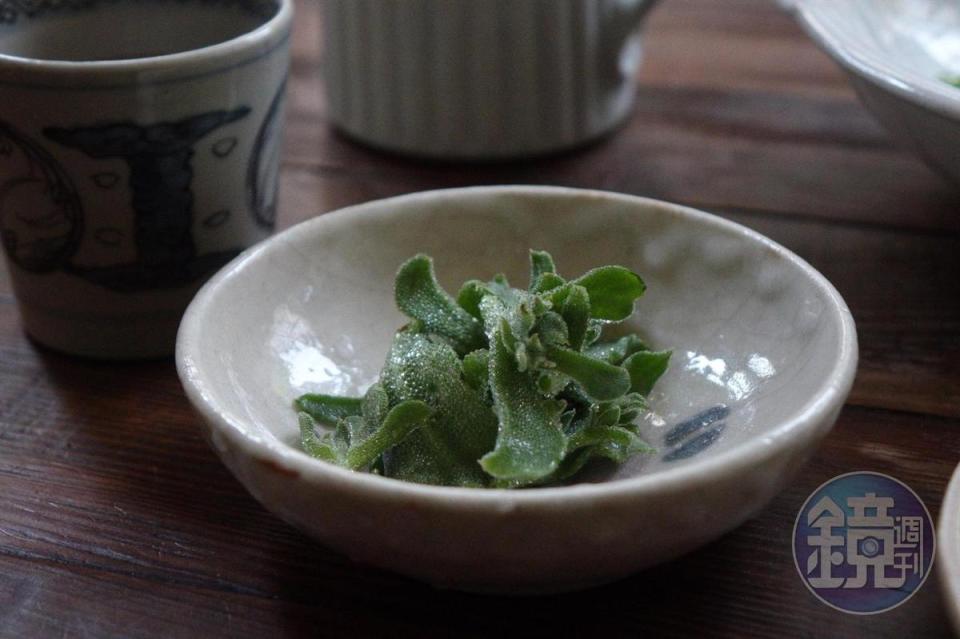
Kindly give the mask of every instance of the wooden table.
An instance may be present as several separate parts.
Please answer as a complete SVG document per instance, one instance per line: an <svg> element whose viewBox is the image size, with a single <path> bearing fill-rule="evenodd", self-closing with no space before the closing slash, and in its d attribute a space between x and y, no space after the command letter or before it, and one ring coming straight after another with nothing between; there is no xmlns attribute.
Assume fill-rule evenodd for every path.
<svg viewBox="0 0 960 639"><path fill-rule="evenodd" d="M854 97L841 73L772 2L761 0L667 0L652 15L636 113L619 134L586 150L538 162L482 167L413 163L362 149L333 134L324 124L324 98L319 79L319 12L314 2L301 2L296 25L286 152L283 165L281 227L347 204L415 190L473 184L540 183L600 188L677 201L714 212L765 233L807 259L836 285L851 307L859 328L861 359L857 382L836 426L800 477L755 518L699 552L613 585L581 593L537 599L505 599L444 592L354 563L325 549L266 512L229 474L202 440L170 361L116 365L85 361L48 352L23 337L6 271L0 271L0 637L439 636L487 636L607 633L611 636L846 637L934 638L950 636L935 577L908 603L886 614L857 618L827 608L806 591L793 564L790 541L794 519L805 498L820 483L842 472L870 470L893 474L916 490L936 517L949 475L960 459L960 193L950 188L911 155L896 148Z"/></svg>

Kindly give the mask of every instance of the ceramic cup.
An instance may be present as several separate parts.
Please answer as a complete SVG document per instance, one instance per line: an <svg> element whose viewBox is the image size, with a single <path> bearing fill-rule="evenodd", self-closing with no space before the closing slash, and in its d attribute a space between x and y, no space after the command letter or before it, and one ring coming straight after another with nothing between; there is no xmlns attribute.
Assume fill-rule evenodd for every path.
<svg viewBox="0 0 960 639"><path fill-rule="evenodd" d="M65 352L103 358L155 357L171 354L181 313L203 280L245 248L268 235L274 226L279 150L292 9L290 0L142 0L134 3L87 0L43 0L27 3L0 0L0 232L24 328L39 342Z"/></svg>
<svg viewBox="0 0 960 639"><path fill-rule="evenodd" d="M349 136L376 147L400 153L438 158L491 160L529 156L575 147L612 129L629 115L634 99L641 50L638 28L655 0L326 0L324 18L325 74L330 122Z"/></svg>

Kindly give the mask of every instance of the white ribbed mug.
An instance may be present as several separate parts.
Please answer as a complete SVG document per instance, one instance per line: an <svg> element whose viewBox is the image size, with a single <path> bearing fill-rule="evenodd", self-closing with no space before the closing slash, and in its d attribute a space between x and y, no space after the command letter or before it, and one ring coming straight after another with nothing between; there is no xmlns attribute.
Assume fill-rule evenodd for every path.
<svg viewBox="0 0 960 639"><path fill-rule="evenodd" d="M640 56L639 26L655 0L324 0L325 77L330 122L351 137L386 150L419 156L454 159L502 159L535 155L573 147L606 133L627 117L633 104Z"/></svg>

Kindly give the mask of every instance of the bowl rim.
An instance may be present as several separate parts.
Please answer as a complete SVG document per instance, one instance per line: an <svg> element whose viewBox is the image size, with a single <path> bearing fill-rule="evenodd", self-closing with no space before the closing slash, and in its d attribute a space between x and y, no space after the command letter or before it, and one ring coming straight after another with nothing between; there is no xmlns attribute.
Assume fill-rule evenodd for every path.
<svg viewBox="0 0 960 639"><path fill-rule="evenodd" d="M868 47L863 47L845 37L845 31L819 11L825 4L836 7L843 4L833 0L793 0L789 6L808 35L829 55L846 70L869 81L873 84L910 102L952 119L960 119L960 88L954 87L943 81L923 75L899 64L889 62L877 55Z"/></svg>
<svg viewBox="0 0 960 639"><path fill-rule="evenodd" d="M799 444L840 409L852 385L859 359L855 322L843 298L824 276L792 252L755 231L721 217L684 206L638 196L606 191L547 186L481 186L417 192L363 203L328 212L295 225L245 251L214 275L196 294L181 322L176 345L176 366L187 397L214 432L220 434L241 451L286 474L370 497L402 499L425 499L439 507L497 509L516 506L551 508L594 505L600 501L687 488L692 485L710 482L760 464ZM321 232L325 225L353 216L368 215L401 204L408 205L435 199L480 198L505 194L539 197L599 198L636 208L657 208L696 224L720 229L765 247L800 270L823 292L829 309L839 320L840 345L835 363L814 395L789 419L769 431L732 448L692 463L648 474L599 483L585 483L554 487L537 487L520 490L454 487L427 485L353 471L313 458L273 437L268 440L251 434L221 411L213 395L207 389L195 356L204 316L215 301L219 288L296 235Z"/></svg>
<svg viewBox="0 0 960 639"><path fill-rule="evenodd" d="M948 613L952 620L955 632L960 633L960 465L958 465L953 474L944 494L937 530L937 559L941 584Z"/></svg>

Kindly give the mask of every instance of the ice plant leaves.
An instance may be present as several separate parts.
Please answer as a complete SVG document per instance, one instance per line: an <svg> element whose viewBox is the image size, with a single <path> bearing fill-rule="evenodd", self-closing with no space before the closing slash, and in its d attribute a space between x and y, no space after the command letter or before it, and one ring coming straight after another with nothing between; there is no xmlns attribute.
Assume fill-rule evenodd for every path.
<svg viewBox="0 0 960 639"><path fill-rule="evenodd" d="M560 309L560 313L566 324L571 348L578 350L582 348L589 327L590 311L591 311L589 294L586 288L578 285L573 285L563 302Z"/></svg>
<svg viewBox="0 0 960 639"><path fill-rule="evenodd" d="M488 383L489 373L489 352L485 349L480 349L467 354L462 361L462 367L464 379L475 391L482 393L486 391Z"/></svg>
<svg viewBox="0 0 960 639"><path fill-rule="evenodd" d="M620 364L629 356L636 352L640 351L649 350L644 342L636 335L630 334L613 341L603 342L598 342L585 349L585 352L592 357L606 361L612 364Z"/></svg>
<svg viewBox="0 0 960 639"><path fill-rule="evenodd" d="M628 371L630 379L630 390L643 395L648 395L656 382L665 371L672 353L668 351L653 352L649 351L642 351L631 354L621 365Z"/></svg>
<svg viewBox="0 0 960 639"><path fill-rule="evenodd" d="M642 279L636 274L621 266L605 266L591 270L571 283L583 287L589 295L591 315L594 319L613 321L621 321L632 315L634 303L644 292L646 287Z"/></svg>
<svg viewBox="0 0 960 639"><path fill-rule="evenodd" d="M371 428L362 416L352 416L341 419L334 431L321 435L317 433L317 423L309 413L303 411L299 413L302 446L307 454L355 470L366 468L375 462L383 452L400 443L413 431L425 423L433 411L425 402L410 400L398 404L387 413L379 427Z"/></svg>
<svg viewBox="0 0 960 639"><path fill-rule="evenodd" d="M485 399L465 380L461 361L449 344L426 334L403 331L396 335L380 379L392 405L412 399L426 402L434 411L430 421L384 455L384 466L386 475L417 482L447 485L483 485L489 480L476 461L493 447L497 431L497 418Z"/></svg>
<svg viewBox="0 0 960 639"><path fill-rule="evenodd" d="M554 262L551 255L544 251L530 250L530 257L531 264L530 277L530 289L533 290L540 276L544 274L555 274L556 270Z"/></svg>
<svg viewBox="0 0 960 639"><path fill-rule="evenodd" d="M569 282L559 275L549 253L531 250L529 289L513 289L502 274L487 282L469 280L453 299L438 284L430 257L419 254L400 266L395 285L396 304L412 321L396 334L378 383L371 386L362 399L309 394L296 399L303 450L314 457L355 470L365 470L408 481L456 486L513 488L566 481L597 458L620 464L634 454L651 451L640 437L635 421L647 408L645 398L668 364L670 352L651 352L640 338L631 334L612 341L599 341L603 324L625 320L646 288L640 277L622 266L600 266Z"/></svg>
<svg viewBox="0 0 960 639"><path fill-rule="evenodd" d="M351 415L360 415L362 400L358 398L342 397L319 394L305 394L295 400L295 405L298 411L307 412L314 420L327 425L335 425L341 419Z"/></svg>
<svg viewBox="0 0 960 639"><path fill-rule="evenodd" d="M484 283L477 280L469 280L462 285L457 297L457 304L477 320L481 319L479 307L480 301L489 291Z"/></svg>
<svg viewBox="0 0 960 639"><path fill-rule="evenodd" d="M308 413L302 410L298 415L301 437L301 445L304 451L310 455L322 460L337 463L345 456L345 450L338 451L334 448L330 434L322 437L317 434L317 421Z"/></svg>
<svg viewBox="0 0 960 639"><path fill-rule="evenodd" d="M408 316L421 322L425 332L439 335L448 339L458 353L463 354L484 346L482 327L475 317L458 305L440 286L436 279L431 258L421 254L412 258L402 265L396 277L395 286L395 298L398 308Z"/></svg>
<svg viewBox="0 0 960 639"><path fill-rule="evenodd" d="M552 473L561 461L566 444L560 425L560 416L565 405L557 400L545 397L539 392L531 375L519 370L514 356L498 333L508 328L504 322L494 333L490 365L490 383L494 404L500 425L495 449L480 459L481 467L495 478L509 482L528 482L538 480Z"/></svg>
<svg viewBox="0 0 960 639"><path fill-rule="evenodd" d="M591 357L576 351L560 348L550 347L547 352L549 359L555 363L557 370L567 375L578 382L585 392L592 398L598 400L605 400L614 399L623 395L630 389L630 375L625 369Z"/></svg>
<svg viewBox="0 0 960 639"><path fill-rule="evenodd" d="M596 425L585 428L570 438L566 455L562 464L555 474L558 480L568 479L579 471L591 460L597 458L606 458L618 464L622 463L637 453L646 453L654 451L639 436L627 428L620 426L608 426Z"/></svg>
<svg viewBox="0 0 960 639"><path fill-rule="evenodd" d="M358 469L372 464L379 456L392 447L401 443L416 429L425 424L432 412L430 406L423 401L415 400L407 400L393 407L385 416L379 428L375 430L367 437L356 443L351 442L351 446L346 455L346 466L352 469Z"/></svg>

